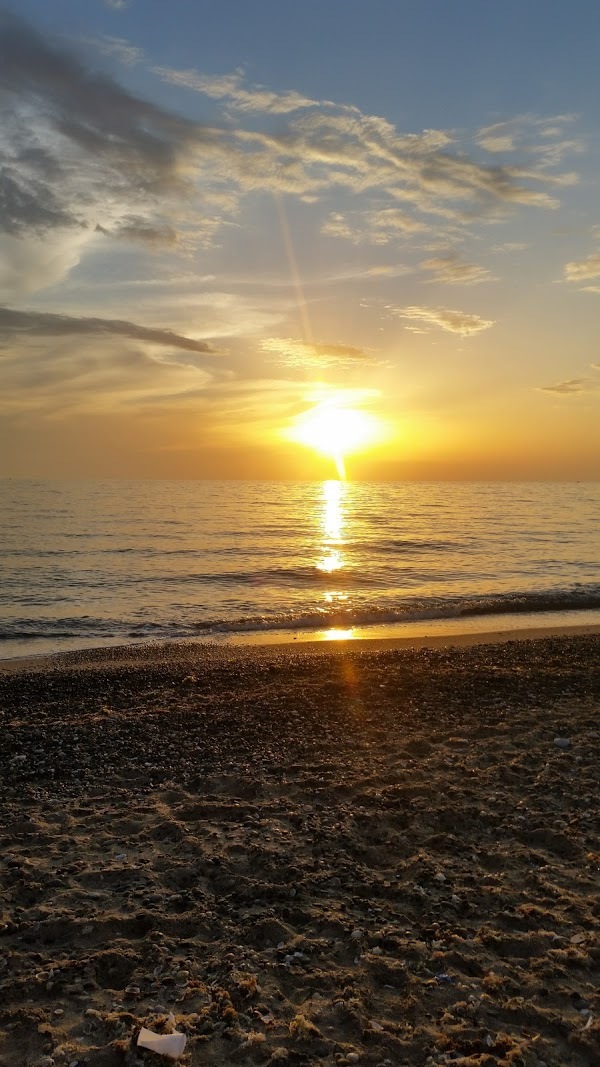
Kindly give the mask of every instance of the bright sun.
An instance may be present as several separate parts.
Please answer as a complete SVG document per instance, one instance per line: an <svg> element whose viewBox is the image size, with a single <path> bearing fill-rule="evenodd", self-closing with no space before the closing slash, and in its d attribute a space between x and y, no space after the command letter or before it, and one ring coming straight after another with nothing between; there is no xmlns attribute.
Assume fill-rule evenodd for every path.
<svg viewBox="0 0 600 1067"><path fill-rule="evenodd" d="M375 417L364 411L344 406L342 403L329 400L316 406L299 417L289 432L289 436L292 440L310 447L334 460L341 476L343 476L343 460L345 456L361 450L375 441L378 435L378 423Z"/></svg>

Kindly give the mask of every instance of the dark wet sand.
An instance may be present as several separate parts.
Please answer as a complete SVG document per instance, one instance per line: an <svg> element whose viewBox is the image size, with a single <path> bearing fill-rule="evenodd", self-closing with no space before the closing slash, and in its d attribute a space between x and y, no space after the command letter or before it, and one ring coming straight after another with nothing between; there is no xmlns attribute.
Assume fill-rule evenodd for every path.
<svg viewBox="0 0 600 1067"><path fill-rule="evenodd" d="M1 672L0 1065L39 1067L168 1062L132 1046L141 1024L158 1031L174 1024L189 1036L183 1062L222 1067L231 1063L416 1065L435 1064L587 1065L599 1062L599 964L598 709L600 705L600 635L588 634L493 643L391 648L364 645L221 650L194 646L110 651L17 663Z"/></svg>

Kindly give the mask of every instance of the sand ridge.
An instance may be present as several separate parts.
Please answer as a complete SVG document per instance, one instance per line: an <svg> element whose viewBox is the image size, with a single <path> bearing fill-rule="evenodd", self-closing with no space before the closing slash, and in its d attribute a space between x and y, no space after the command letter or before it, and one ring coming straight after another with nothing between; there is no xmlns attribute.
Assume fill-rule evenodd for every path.
<svg viewBox="0 0 600 1067"><path fill-rule="evenodd" d="M187 1034L186 1063L352 1064L592 1064L598 1055L598 772L599 638L583 636L476 647L324 654L222 654L194 648L93 666L78 659L47 670L22 671L0 677L3 716L0 935L0 1063L31 1065L159 1063L157 1055L134 1048L142 1024L158 1031L173 1025Z"/></svg>

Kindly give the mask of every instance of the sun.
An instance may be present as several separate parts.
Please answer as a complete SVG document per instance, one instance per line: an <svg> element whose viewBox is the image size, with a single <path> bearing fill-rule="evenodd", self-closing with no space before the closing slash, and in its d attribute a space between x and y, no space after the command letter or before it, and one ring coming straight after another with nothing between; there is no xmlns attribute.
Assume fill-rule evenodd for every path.
<svg viewBox="0 0 600 1067"><path fill-rule="evenodd" d="M346 406L343 402L331 399L321 403L298 417L288 433L290 439L307 446L334 460L340 477L344 477L344 457L362 450L372 444L379 435L378 420L366 411Z"/></svg>

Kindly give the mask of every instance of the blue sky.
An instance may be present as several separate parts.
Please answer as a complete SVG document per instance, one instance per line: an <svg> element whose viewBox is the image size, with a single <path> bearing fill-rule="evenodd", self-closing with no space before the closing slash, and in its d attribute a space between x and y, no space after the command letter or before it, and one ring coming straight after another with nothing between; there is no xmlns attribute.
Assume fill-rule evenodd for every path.
<svg viewBox="0 0 600 1067"><path fill-rule="evenodd" d="M355 460L356 475L371 477L598 477L600 452L598 319L600 243L597 44L600 39L600 8L593 3L351 0L192 3L185 0L53 0L52 4L22 0L0 25L4 59L3 215L0 235L1 429L5 475L320 476L327 466L286 441L285 429L312 404L327 401L368 409L385 427L385 448Z"/></svg>

